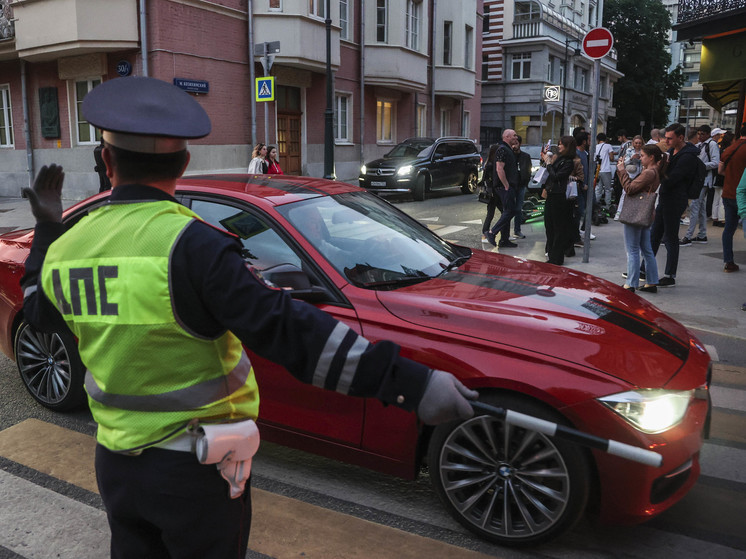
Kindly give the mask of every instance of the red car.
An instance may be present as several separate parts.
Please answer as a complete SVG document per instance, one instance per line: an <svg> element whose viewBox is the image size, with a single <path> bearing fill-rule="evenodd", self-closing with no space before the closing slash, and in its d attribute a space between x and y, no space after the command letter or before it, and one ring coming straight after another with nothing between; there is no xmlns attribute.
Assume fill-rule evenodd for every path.
<svg viewBox="0 0 746 559"><path fill-rule="evenodd" d="M419 423L414 415L372 400L357 399L303 385L284 370L251 354L261 392L261 429L265 439L412 479L426 460L434 487L453 516L471 531L505 545L531 544L551 539L569 528L587 508L610 522L639 522L660 513L684 496L699 476L699 453L708 424L710 358L700 342L681 325L639 297L604 280L565 268L452 245L380 198L348 184L298 177L248 177L234 175L183 178L177 190L178 199L211 223L241 237L247 261L271 281L344 322L370 340L390 339L400 344L404 355L432 367L451 371L489 403L574 427L590 434L657 451L665 459L661 468L640 465L602 452L577 446L484 415L431 429ZM3 352L15 359L22 379L32 396L44 406L62 411L83 402L83 372L74 341L65 334L45 336L23 321L20 280L33 233L29 229L0 236L0 342ZM103 193L79 203L64 214L70 226L107 198Z"/></svg>

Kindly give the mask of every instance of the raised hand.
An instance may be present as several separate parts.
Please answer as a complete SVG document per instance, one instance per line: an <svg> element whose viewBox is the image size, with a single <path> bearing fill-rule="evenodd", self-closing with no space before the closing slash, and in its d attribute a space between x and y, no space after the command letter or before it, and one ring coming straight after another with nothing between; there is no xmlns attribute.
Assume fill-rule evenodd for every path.
<svg viewBox="0 0 746 559"><path fill-rule="evenodd" d="M62 218L62 206L61 197L64 178L63 167L52 163L51 167L43 166L39 172L36 178L32 188L26 187L22 189L22 193L23 197L28 198L30 203L32 213L38 223L47 222L61 222Z"/></svg>

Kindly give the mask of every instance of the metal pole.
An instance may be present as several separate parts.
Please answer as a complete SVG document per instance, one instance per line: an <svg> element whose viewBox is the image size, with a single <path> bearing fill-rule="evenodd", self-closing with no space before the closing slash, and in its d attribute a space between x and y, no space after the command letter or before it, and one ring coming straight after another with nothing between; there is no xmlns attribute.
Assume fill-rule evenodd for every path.
<svg viewBox="0 0 746 559"><path fill-rule="evenodd" d="M332 180L335 180L334 167L334 149L333 126L334 111L333 110L333 89L331 63L331 27L330 0L326 0L326 17L325 21L326 27L326 95L325 128L324 165L324 178Z"/></svg>
<svg viewBox="0 0 746 559"><path fill-rule="evenodd" d="M360 165L364 164L365 121L365 32L365 0L361 0L360 5L360 101L359 132L360 142L359 155Z"/></svg>
<svg viewBox="0 0 746 559"><path fill-rule="evenodd" d="M592 226L592 217L594 194L594 189L593 178L595 174L596 163L595 158L597 127L599 108L600 70L601 63L598 58L594 63L594 97L589 150L589 170L594 169L589 174L591 175L586 196L586 211L583 256L582 262L585 263L589 262L591 226Z"/></svg>
<svg viewBox="0 0 746 559"><path fill-rule="evenodd" d="M436 137L435 130L435 75L436 53L436 33L437 29L436 20L436 16L437 0L433 0L431 30L432 39L431 40L431 57L430 61L431 67L430 85L431 89L430 94L430 112L429 133L430 137Z"/></svg>
<svg viewBox="0 0 746 559"><path fill-rule="evenodd" d="M568 48L569 40L566 36L565 41L564 66L562 89L562 120L560 130L560 137L564 136L565 126L566 96L566 92L567 74L569 70L568 61Z"/></svg>
<svg viewBox="0 0 746 559"><path fill-rule="evenodd" d="M148 57L147 53L148 49L147 36L147 25L146 4L146 0L140 0L139 4L140 14L140 24L141 46L142 72L142 76L148 77L149 75Z"/></svg>
<svg viewBox="0 0 746 559"><path fill-rule="evenodd" d="M269 143L268 105L268 101L263 102L264 110L264 143L267 144ZM267 48L268 44L265 41L263 44L263 57L265 62L263 66L264 70L264 77L268 77L270 73L269 68L269 64Z"/></svg>
<svg viewBox="0 0 746 559"><path fill-rule="evenodd" d="M255 68L254 45L253 18L253 0L248 0L248 39L249 61L250 85L249 89L251 100L250 104L251 124L251 148L256 145L257 141L256 130L256 118L255 83Z"/></svg>

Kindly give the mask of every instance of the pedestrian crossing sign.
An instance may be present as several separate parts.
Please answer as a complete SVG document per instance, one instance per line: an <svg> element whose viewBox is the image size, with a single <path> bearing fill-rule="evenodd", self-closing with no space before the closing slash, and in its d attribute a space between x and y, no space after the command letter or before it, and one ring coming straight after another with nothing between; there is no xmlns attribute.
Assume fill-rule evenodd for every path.
<svg viewBox="0 0 746 559"><path fill-rule="evenodd" d="M255 89L256 93L255 98L257 102L274 101L275 97L274 77L259 77L255 79Z"/></svg>

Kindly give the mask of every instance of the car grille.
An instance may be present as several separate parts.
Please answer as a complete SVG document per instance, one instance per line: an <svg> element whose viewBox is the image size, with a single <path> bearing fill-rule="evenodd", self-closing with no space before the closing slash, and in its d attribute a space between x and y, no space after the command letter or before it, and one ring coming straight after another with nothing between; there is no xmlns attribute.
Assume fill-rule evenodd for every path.
<svg viewBox="0 0 746 559"><path fill-rule="evenodd" d="M368 177L375 179L375 177L386 177L393 176L396 170L392 168L384 168L380 169L368 169L366 175Z"/></svg>
<svg viewBox="0 0 746 559"><path fill-rule="evenodd" d="M670 473L655 480L651 489L651 503L656 504L663 502L671 496L686 483L691 473L692 467L692 458L684 464Z"/></svg>

